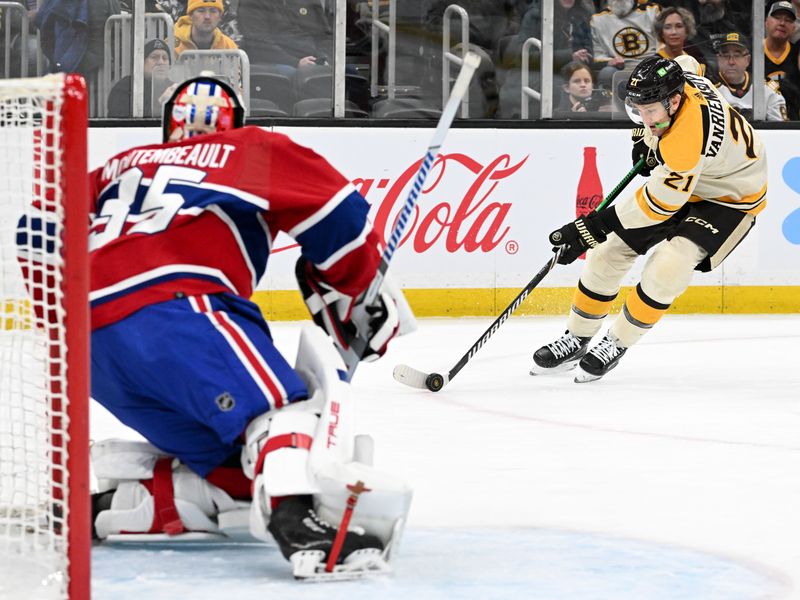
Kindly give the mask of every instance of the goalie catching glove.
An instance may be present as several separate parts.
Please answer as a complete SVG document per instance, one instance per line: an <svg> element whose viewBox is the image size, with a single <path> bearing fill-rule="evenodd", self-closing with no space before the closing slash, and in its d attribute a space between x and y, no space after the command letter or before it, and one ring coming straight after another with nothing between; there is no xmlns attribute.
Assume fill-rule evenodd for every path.
<svg viewBox="0 0 800 600"><path fill-rule="evenodd" d="M373 303L369 305L364 304L365 292L355 299L338 291L323 280L319 272L311 262L301 256L296 265L295 273L305 303L315 323L329 334L340 351L347 349L358 334L368 340L368 346L361 360L370 361L375 360L384 354L390 340L397 334L401 324L403 308L407 308L403 294L385 277L380 291ZM404 305L398 310L399 303Z"/></svg>

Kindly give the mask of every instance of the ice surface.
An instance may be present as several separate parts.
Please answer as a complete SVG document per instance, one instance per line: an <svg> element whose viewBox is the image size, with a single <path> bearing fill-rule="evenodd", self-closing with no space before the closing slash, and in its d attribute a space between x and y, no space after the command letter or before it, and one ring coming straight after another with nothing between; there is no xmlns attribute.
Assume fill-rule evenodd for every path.
<svg viewBox="0 0 800 600"><path fill-rule="evenodd" d="M391 378L392 367L401 362L428 371L446 372L485 330L491 319L422 319L419 331L397 341L381 361L360 366L354 381L359 431L374 435L376 466L399 474L413 484L415 495L394 578L373 581L321 584L296 583L289 576L289 566L273 546L167 547L95 547L93 593L96 600L260 598L347 599L441 598L710 599L800 598L800 368L796 357L800 344L800 316L667 316L600 382L576 385L568 374L549 378L528 376L531 352L564 331L562 318L514 318L505 324L440 394L403 387ZM98 407L93 408L92 437L135 436ZM287 356L294 357L299 327L295 322L272 325L277 343Z"/></svg>

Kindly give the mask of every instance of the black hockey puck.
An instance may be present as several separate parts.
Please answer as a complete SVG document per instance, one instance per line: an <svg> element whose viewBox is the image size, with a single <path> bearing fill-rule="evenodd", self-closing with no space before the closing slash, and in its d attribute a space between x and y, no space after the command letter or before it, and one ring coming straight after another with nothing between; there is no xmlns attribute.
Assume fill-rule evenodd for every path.
<svg viewBox="0 0 800 600"><path fill-rule="evenodd" d="M437 373L431 373L426 377L425 384L428 389L433 392L437 392L441 390L444 384L444 379L442 375Z"/></svg>

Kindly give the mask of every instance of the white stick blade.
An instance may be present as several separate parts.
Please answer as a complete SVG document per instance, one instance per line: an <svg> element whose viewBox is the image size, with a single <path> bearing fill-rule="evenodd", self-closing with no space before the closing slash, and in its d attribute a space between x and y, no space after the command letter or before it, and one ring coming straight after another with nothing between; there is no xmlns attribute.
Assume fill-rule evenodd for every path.
<svg viewBox="0 0 800 600"><path fill-rule="evenodd" d="M413 368L407 365L401 364L396 366L393 371L393 376L395 380L407 386L419 389L427 389L425 384L428 374Z"/></svg>

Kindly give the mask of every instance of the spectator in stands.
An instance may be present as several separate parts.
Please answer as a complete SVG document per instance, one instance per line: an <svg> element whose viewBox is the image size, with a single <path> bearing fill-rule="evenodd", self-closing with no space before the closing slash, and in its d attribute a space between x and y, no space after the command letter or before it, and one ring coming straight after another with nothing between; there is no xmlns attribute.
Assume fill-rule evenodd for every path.
<svg viewBox="0 0 800 600"><path fill-rule="evenodd" d="M238 8L238 20L243 39L243 48L247 53L251 63L289 66L295 69L299 67L327 64L333 55L333 24L332 15L325 10L320 2L310 2L306 0L274 0L268 3L261 0L240 0Z"/></svg>
<svg viewBox="0 0 800 600"><path fill-rule="evenodd" d="M570 62L576 61L588 64L592 61L592 42L589 24L590 15L582 3L578 3L574 0L556 0L554 4L553 23L553 51L554 71L559 71ZM524 14L517 34L509 44L506 52L515 59L515 64L519 65L522 47L526 39L533 37L541 40L541 6L539 2L534 2ZM537 61L531 61L535 67Z"/></svg>
<svg viewBox="0 0 800 600"><path fill-rule="evenodd" d="M655 53L659 47L655 32L655 21L661 9L657 4L647 4L637 5L635 0L608 0L608 8L593 15L590 21L590 26L592 34L594 67L599 70L598 80L601 86L610 89L614 73L627 67L633 67L644 58Z"/></svg>
<svg viewBox="0 0 800 600"><path fill-rule="evenodd" d="M8 47L4 44L0 44L0 64L5 63L7 51L9 58L9 73L11 77L22 77L21 58L23 43L27 46L28 55L27 70L27 76L35 75L37 66L38 42L36 35L35 17L38 11L37 0L11 0L27 9L23 12L28 16L28 40L22 40L21 33L22 17L23 11L15 11L11 9L0 9L0 39L10 39Z"/></svg>
<svg viewBox="0 0 800 600"><path fill-rule="evenodd" d="M237 49L238 47L233 40L221 32L218 26L220 22L224 9L222 0L188 0L187 13L176 22L174 31L176 46L175 51L178 55L185 50L218 50Z"/></svg>
<svg viewBox="0 0 800 600"><path fill-rule="evenodd" d="M752 3L748 0L658 0L657 3L663 8L672 7L683 8L691 12L698 27L701 28L703 23L710 23L724 17L742 27L735 30L744 33L751 30L752 10Z"/></svg>
<svg viewBox="0 0 800 600"><path fill-rule="evenodd" d="M144 77L143 85L144 117L161 116L160 105L153 111L153 80L163 82L157 89L166 88L168 84L168 72L171 61L171 52L167 43L158 39L148 40L143 51L145 56L143 69ZM131 116L132 77L128 75L119 80L110 91L108 99L108 117L126 117Z"/></svg>
<svg viewBox="0 0 800 600"><path fill-rule="evenodd" d="M104 62L104 32L106 20L111 16L120 12L119 0L87 0L80 2L65 2L61 0L44 0L36 13L35 24L40 31L42 50L49 60L51 72L78 72L85 76L93 94L96 76Z"/></svg>
<svg viewBox="0 0 800 600"><path fill-rule="evenodd" d="M611 111L610 95L603 90L594 88L594 75L589 66L582 62L574 61L564 66L561 71L561 76L564 83L562 87L563 91L560 102L557 108L557 117L569 118L569 113L607 111Z"/></svg>
<svg viewBox="0 0 800 600"><path fill-rule="evenodd" d="M752 83L748 69L751 62L750 43L744 35L736 32L731 32L726 35L717 46L717 60L719 67L719 81L717 85L723 95L733 107L749 120L752 120L752 104L753 100ZM765 80L766 121L787 121L786 103L779 91L779 86L775 81Z"/></svg>
<svg viewBox="0 0 800 600"><path fill-rule="evenodd" d="M766 38L764 44L765 57L764 61L765 77L779 83L781 92L786 101L788 115L790 120L800 120L800 67L797 47L788 40L797 17L793 4L787 0L782 0L772 3L769 7L765 23Z"/></svg>
<svg viewBox="0 0 800 600"><path fill-rule="evenodd" d="M736 31L745 34L751 29L750 17L743 18L742 13L731 13L728 8L728 0L698 0L698 18L697 23L698 29L691 46L703 55L706 68L706 77L715 78L717 69L716 58L716 48L718 43L729 32Z"/></svg>
<svg viewBox="0 0 800 600"><path fill-rule="evenodd" d="M674 59L678 56L688 54L697 60L702 66L705 62L703 55L691 46L687 46L687 41L693 38L696 33L695 18L689 10L679 7L668 7L663 9L656 19L655 24L656 35L661 44L657 53L665 58Z"/></svg>
<svg viewBox="0 0 800 600"><path fill-rule="evenodd" d="M592 44L589 23L590 13L584 2L573 0L556 0L554 4L553 23L553 42L554 100L557 105L561 96L560 89L565 80L560 78L560 70L573 61L589 65L592 60ZM506 47L501 56L500 66L508 71L505 75L500 92L500 106L498 116L505 118L517 117L520 113L521 58L523 46L526 40L533 37L541 40L541 6L539 2L533 2L524 14L518 32ZM531 53L530 68L535 74L539 69L539 54L535 49Z"/></svg>
<svg viewBox="0 0 800 600"><path fill-rule="evenodd" d="M237 14L230 0L223 0L223 8L222 17L218 26L221 32L226 35L239 45L242 37L239 32L237 20ZM160 11L169 15L175 23L183 16L187 14L187 10L188 0L146 0L148 4L153 3L154 7L154 11ZM126 0L130 3L134 0ZM148 13L152 10L148 8Z"/></svg>

